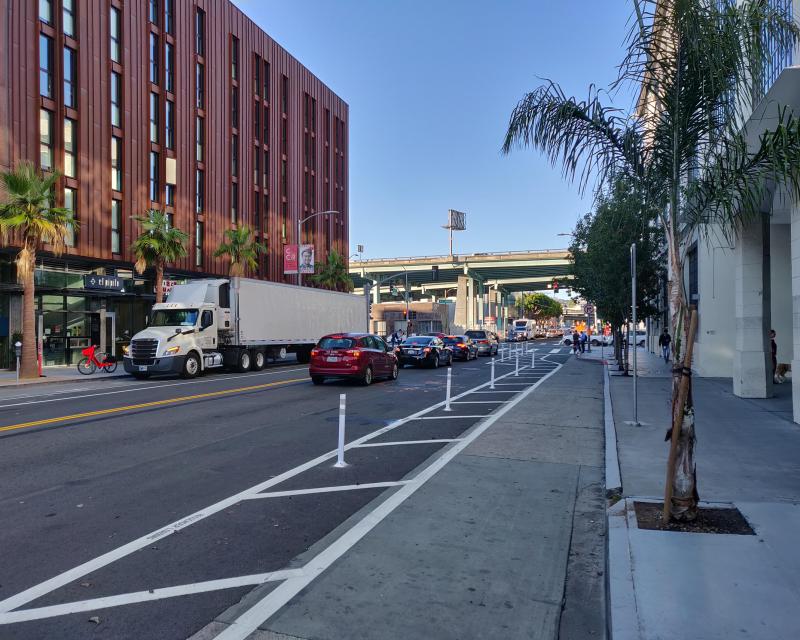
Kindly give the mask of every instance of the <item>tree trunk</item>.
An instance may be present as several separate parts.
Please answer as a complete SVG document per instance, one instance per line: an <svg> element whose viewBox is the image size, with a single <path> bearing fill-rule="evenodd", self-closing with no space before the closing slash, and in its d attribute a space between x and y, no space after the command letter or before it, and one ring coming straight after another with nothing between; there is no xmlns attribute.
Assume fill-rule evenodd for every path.
<svg viewBox="0 0 800 640"><path fill-rule="evenodd" d="M671 487L671 497L669 508L671 519L678 521L691 521L696 518L699 498L696 485L696 465L694 455L695 433L695 418L693 405L691 377L688 381L688 391L684 405L679 407L679 391L684 369L691 370L691 362L682 362L688 346L689 335L689 310L684 299L682 265L677 257L677 246L669 244L672 272L669 287L670 306L672 315L672 333L675 343L672 388L672 426L668 432L667 439L671 440L672 429L680 422L680 433L677 440L675 454L675 466L670 478L666 478Z"/></svg>
<svg viewBox="0 0 800 640"><path fill-rule="evenodd" d="M27 379L34 379L39 377L38 368L36 329L35 298L35 252L31 251L29 258L30 263L28 268L21 271L21 283L23 287L23 315L22 319L23 331L20 378Z"/></svg>
<svg viewBox="0 0 800 640"><path fill-rule="evenodd" d="M158 263L155 267L156 273L156 281L155 285L156 297L156 304L163 303L163 284L164 268L163 264Z"/></svg>

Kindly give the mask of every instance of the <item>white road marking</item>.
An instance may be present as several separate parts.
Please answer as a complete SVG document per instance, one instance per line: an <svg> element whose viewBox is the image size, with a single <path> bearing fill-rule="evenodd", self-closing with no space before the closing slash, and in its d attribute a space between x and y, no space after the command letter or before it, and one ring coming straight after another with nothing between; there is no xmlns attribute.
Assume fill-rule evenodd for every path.
<svg viewBox="0 0 800 640"><path fill-rule="evenodd" d="M508 402L508 400L485 400L483 401L460 401L454 402L451 404L502 404Z"/></svg>
<svg viewBox="0 0 800 640"><path fill-rule="evenodd" d="M557 348L553 349L548 353L553 354L559 354L561 353L561 349L560 348Z"/></svg>
<svg viewBox="0 0 800 640"><path fill-rule="evenodd" d="M505 393L517 393L517 391L507 390L494 390L492 391L476 391L472 393L475 394L486 394Z"/></svg>
<svg viewBox="0 0 800 640"><path fill-rule="evenodd" d="M73 613L93 611L101 609L168 598L252 585L258 585L268 582L278 581L302 575L302 569L288 569L274 572L214 580L144 591L134 592L56 605L28 609L0 614L0 625L48 618Z"/></svg>
<svg viewBox="0 0 800 640"><path fill-rule="evenodd" d="M292 490L253 494L246 497L249 500L294 496L345 491L349 491L362 489L385 488L405 484L405 481L391 481L387 482L383 482L348 485L331 486L312 488ZM371 445L361 445L365 447Z"/></svg>
<svg viewBox="0 0 800 640"><path fill-rule="evenodd" d="M302 569L302 574L286 580L233 622L217 636L215 640L244 640L254 631L268 620L287 603L341 557L463 450L517 404L529 395L552 374L559 370L562 365L559 365L545 377L477 426L464 438L453 446L445 449L435 460L414 478L383 502L334 542L307 563Z"/></svg>
<svg viewBox="0 0 800 640"><path fill-rule="evenodd" d="M457 439L435 439L421 440L399 441L367 443L358 446L359 448L372 447L395 446L420 444L443 443L455 442L461 440L456 438Z"/></svg>
<svg viewBox="0 0 800 640"><path fill-rule="evenodd" d="M9 404L3 404L2 409L18 406L46 403L111 395L136 391L148 390L156 388L159 389L167 387L180 386L210 382L232 380L244 378L256 377L264 375L276 375L282 373L288 373L307 370L307 368L303 368L285 369L266 371L235 376L228 376L216 378L208 378L140 387L126 388L115 391L110 391L81 395L69 396Z"/></svg>
<svg viewBox="0 0 800 640"><path fill-rule="evenodd" d="M484 415L449 415L447 416L425 416L417 419L426 420L432 420L455 419L474 419L487 417Z"/></svg>
<svg viewBox="0 0 800 640"><path fill-rule="evenodd" d="M530 384L529 382L519 382L513 383L496 383L496 386L522 386Z"/></svg>
<svg viewBox="0 0 800 640"><path fill-rule="evenodd" d="M189 526L224 510L246 499L251 495L265 490L335 457L338 452L334 449L291 469L169 524L158 530L140 537L33 586L12 596L0 601L0 614L14 610L67 584L83 576L98 570L151 544ZM344 449L350 449L370 440L444 406L443 400L408 416L397 420L346 445ZM488 386L488 381L455 396L450 400L456 400ZM496 378L500 379L513 374L509 373Z"/></svg>

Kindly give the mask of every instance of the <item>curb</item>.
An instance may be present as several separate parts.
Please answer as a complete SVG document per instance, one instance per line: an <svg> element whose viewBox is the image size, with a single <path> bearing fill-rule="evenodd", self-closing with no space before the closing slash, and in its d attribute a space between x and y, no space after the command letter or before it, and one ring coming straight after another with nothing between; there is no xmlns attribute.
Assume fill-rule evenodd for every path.
<svg viewBox="0 0 800 640"><path fill-rule="evenodd" d="M605 440L605 480L607 497L618 496L622 494L622 485L618 454L616 434L611 397L608 365L604 364L604 418Z"/></svg>
<svg viewBox="0 0 800 640"><path fill-rule="evenodd" d="M48 376L43 376L33 381L22 381L18 384L15 382L8 382L0 381L0 391L7 389L12 389L27 388L35 386L81 382L85 381L114 379L128 377L130 375L126 373L116 373L112 374L101 374L103 378L94 378L91 376L87 376L79 378L58 378L48 379Z"/></svg>
<svg viewBox="0 0 800 640"><path fill-rule="evenodd" d="M637 610L631 553L629 540L628 507L627 499L623 498L607 509L607 568L606 572L607 620L608 639L613 640L641 640Z"/></svg>

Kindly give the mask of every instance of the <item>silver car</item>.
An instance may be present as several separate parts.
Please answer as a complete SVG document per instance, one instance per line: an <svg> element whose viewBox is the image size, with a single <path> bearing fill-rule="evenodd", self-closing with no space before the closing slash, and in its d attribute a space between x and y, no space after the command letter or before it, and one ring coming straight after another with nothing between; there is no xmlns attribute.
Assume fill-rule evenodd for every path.
<svg viewBox="0 0 800 640"><path fill-rule="evenodd" d="M489 356L497 354L499 341L496 335L489 331L485 330L469 330L464 333L474 341L478 348L478 355L484 355Z"/></svg>

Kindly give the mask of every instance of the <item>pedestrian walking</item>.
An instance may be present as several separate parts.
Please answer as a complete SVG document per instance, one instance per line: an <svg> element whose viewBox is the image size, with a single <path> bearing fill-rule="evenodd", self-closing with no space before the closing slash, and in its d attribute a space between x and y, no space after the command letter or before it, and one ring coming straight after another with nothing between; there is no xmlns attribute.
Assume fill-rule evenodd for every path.
<svg viewBox="0 0 800 640"><path fill-rule="evenodd" d="M669 356L671 343L672 339L668 332L668 330L665 326L662 333L659 337L658 343L661 348L662 352L662 356L667 364L669 361Z"/></svg>
<svg viewBox="0 0 800 640"><path fill-rule="evenodd" d="M578 355L579 351L580 334L575 330L572 335L572 349L574 355Z"/></svg>
<svg viewBox="0 0 800 640"><path fill-rule="evenodd" d="M579 336L579 340L580 352L582 355L585 351L586 345L588 338L587 334L583 330Z"/></svg>

